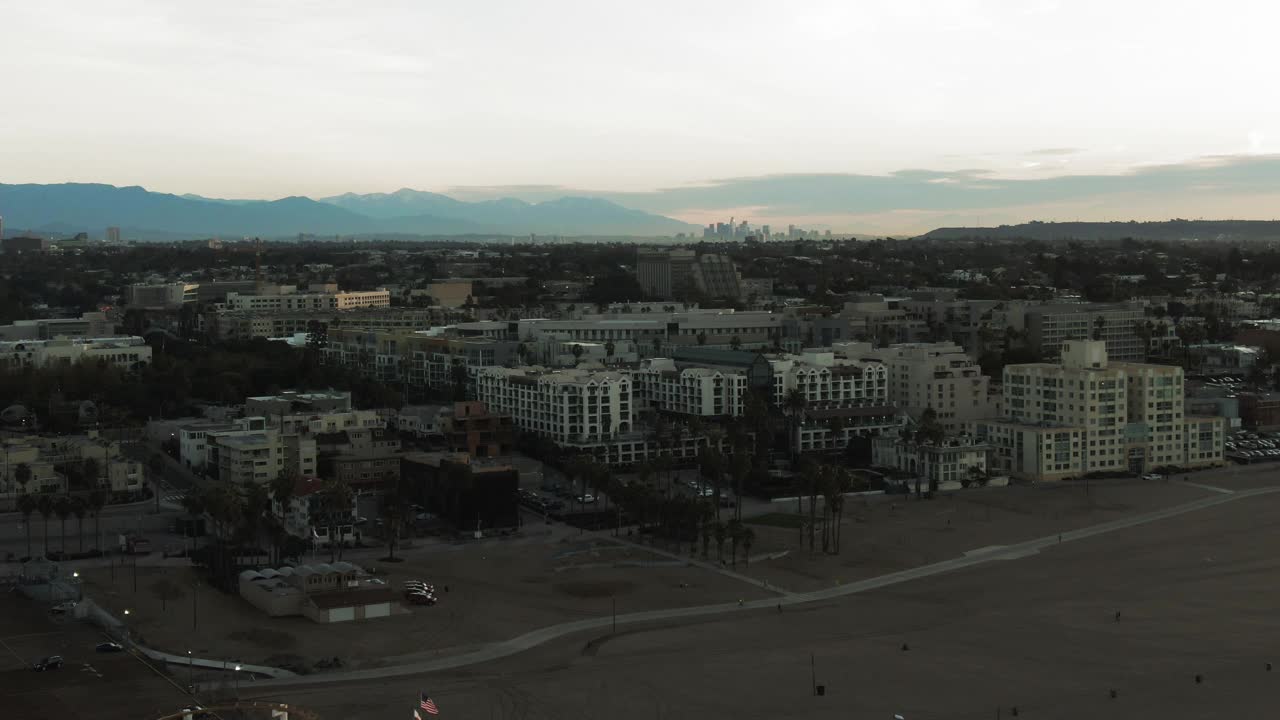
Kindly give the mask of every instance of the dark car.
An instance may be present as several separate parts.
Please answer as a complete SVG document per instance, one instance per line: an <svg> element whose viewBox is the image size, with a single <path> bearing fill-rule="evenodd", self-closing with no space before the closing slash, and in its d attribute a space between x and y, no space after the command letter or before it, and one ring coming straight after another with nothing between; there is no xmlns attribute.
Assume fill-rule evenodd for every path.
<svg viewBox="0 0 1280 720"><path fill-rule="evenodd" d="M35 663L32 666L35 671L42 672L48 670L59 669L64 665L64 660L62 656L55 655L46 657Z"/></svg>
<svg viewBox="0 0 1280 720"><path fill-rule="evenodd" d="M95 649L99 652L120 652L124 650L124 648L121 644L113 642L104 642L97 645Z"/></svg>

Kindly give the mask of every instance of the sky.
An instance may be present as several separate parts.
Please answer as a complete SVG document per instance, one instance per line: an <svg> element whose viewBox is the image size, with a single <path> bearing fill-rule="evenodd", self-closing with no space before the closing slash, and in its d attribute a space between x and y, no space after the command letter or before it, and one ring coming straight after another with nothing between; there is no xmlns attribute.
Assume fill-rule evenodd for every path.
<svg viewBox="0 0 1280 720"><path fill-rule="evenodd" d="M735 0L386 2L237 0L208 3L137 0L0 0L0 183L100 182L214 197L265 198L422 189L468 198L596 195L692 222L737 219L868 232L906 232L934 227L1055 219L1274 218L1280 199L1280 95L1275 90L1277 4L1271 2L1148 0L809 0L793 3Z"/></svg>

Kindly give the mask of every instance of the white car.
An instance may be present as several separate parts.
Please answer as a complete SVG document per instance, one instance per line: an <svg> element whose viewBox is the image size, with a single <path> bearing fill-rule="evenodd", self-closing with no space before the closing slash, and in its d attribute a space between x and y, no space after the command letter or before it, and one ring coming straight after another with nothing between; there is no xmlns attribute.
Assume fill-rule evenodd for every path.
<svg viewBox="0 0 1280 720"><path fill-rule="evenodd" d="M1162 479L1162 475L1155 473L1149 473L1142 476L1142 479L1148 481L1157 481Z"/></svg>
<svg viewBox="0 0 1280 720"><path fill-rule="evenodd" d="M596 502L596 497L591 494L585 494L577 498L577 502L584 504L590 504Z"/></svg>

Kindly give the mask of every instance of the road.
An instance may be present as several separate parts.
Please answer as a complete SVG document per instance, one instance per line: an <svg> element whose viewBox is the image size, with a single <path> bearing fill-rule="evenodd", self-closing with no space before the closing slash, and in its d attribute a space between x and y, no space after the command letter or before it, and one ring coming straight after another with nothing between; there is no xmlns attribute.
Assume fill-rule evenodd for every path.
<svg viewBox="0 0 1280 720"><path fill-rule="evenodd" d="M1278 492L1280 487L1267 487L1233 492L1221 492L1207 498L1165 509L1029 541L972 552L962 557L813 592L790 594L771 599L667 609L582 620L545 627L502 642L490 644L473 651L453 656L391 667L264 681L259 686L301 686L425 674L490 662L532 649L549 642L585 631L624 626L708 617L776 607L780 608L826 601L998 561L1020 558L1035 554L1048 547L1082 540L1159 521L1245 499Z"/></svg>

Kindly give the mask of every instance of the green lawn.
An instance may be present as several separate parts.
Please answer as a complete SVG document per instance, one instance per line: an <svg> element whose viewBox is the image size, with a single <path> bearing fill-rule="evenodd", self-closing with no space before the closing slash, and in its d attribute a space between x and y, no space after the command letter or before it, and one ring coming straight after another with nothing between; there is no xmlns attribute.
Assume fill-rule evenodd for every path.
<svg viewBox="0 0 1280 720"><path fill-rule="evenodd" d="M744 523L786 528L799 528L807 520L802 516L789 513L769 513L758 516L744 519Z"/></svg>

